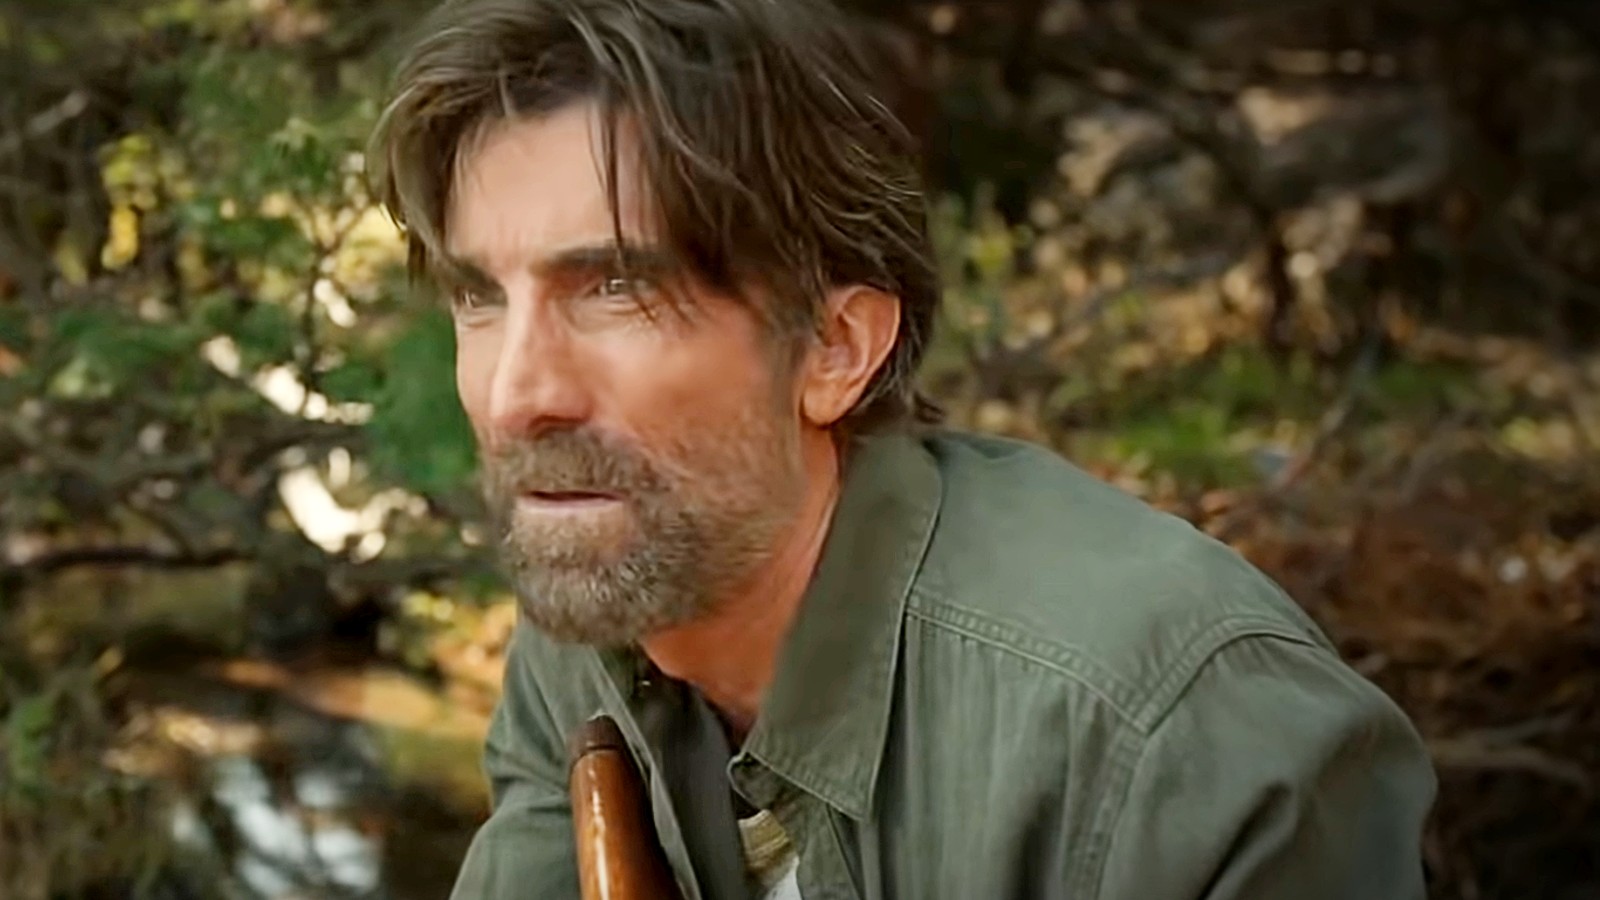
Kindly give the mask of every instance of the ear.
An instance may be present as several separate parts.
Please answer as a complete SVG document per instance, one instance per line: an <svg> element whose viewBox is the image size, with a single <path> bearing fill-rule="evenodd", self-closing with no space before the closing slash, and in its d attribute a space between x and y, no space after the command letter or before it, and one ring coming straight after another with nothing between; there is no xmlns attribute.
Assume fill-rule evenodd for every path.
<svg viewBox="0 0 1600 900"><path fill-rule="evenodd" d="M826 301L819 329L807 351L801 370L802 376L800 396L802 414L808 422L819 428L831 427L846 416L859 400L893 348L899 331L901 303L896 295L864 286L855 285L831 291Z"/></svg>

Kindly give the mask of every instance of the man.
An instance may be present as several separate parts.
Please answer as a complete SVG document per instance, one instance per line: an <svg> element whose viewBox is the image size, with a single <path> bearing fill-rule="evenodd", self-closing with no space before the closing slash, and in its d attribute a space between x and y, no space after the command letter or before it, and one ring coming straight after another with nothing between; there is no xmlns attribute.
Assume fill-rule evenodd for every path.
<svg viewBox="0 0 1600 900"><path fill-rule="evenodd" d="M1028 445L939 430L911 383L939 298L911 141L870 85L875 61L852 44L833 11L799 0L471 0L444 6L404 64L373 144L383 200L408 230L413 264L450 295L458 338L458 390L481 447L485 485L523 613L486 750L495 808L467 857L454 895L465 900L577 897L564 741L596 712L616 717L647 780L657 833L686 898L980 898L1421 898L1420 834L1434 779L1415 732L1386 697L1343 665L1312 623L1269 581L1220 544Z"/></svg>

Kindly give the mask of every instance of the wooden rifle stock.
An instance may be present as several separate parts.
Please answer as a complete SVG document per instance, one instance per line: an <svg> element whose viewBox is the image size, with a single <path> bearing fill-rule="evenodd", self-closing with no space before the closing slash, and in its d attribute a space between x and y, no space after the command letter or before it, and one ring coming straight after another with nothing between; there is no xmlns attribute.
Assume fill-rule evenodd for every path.
<svg viewBox="0 0 1600 900"><path fill-rule="evenodd" d="M614 720L604 715L591 719L573 733L570 743L570 790L582 900L682 900L664 853L655 837L644 787L623 735Z"/></svg>

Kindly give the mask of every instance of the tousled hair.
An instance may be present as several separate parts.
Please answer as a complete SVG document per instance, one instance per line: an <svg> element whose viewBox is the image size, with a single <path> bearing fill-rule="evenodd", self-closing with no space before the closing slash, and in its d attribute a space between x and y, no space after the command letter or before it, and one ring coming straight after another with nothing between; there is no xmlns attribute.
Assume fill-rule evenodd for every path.
<svg viewBox="0 0 1600 900"><path fill-rule="evenodd" d="M410 269L417 278L432 275L444 258L447 209L465 145L494 122L544 115L574 102L593 102L600 112L602 169L614 226L620 236L618 135L625 121L648 210L664 245L688 275L749 304L775 334L797 339L813 333L828 289L860 283L893 294L901 300L901 325L893 350L843 424L851 431L895 421L936 419L938 410L914 387L914 375L930 337L940 289L930 244L915 140L892 110L858 35L837 10L818 0L450 0L434 11L402 63L368 151L376 195L408 235Z"/></svg>

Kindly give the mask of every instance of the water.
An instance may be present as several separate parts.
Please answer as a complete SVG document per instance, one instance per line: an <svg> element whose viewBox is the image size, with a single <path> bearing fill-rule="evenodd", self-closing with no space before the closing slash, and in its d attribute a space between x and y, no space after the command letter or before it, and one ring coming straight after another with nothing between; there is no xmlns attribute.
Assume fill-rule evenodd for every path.
<svg viewBox="0 0 1600 900"><path fill-rule="evenodd" d="M259 760L243 755L229 755L210 760L207 776L212 798L227 814L237 839L231 867L239 882L255 896L275 900L302 897L388 898L383 879L383 843L380 835L365 833L354 825L370 810L382 774L378 761L337 753L320 759L307 759L292 776L287 794L275 788ZM193 806L179 811L177 825L199 821ZM174 827L180 836L186 829Z"/></svg>
<svg viewBox="0 0 1600 900"><path fill-rule="evenodd" d="M482 797L476 755L484 723L481 710L465 709L413 678L388 669L349 669L285 671L255 663L237 663L199 677L148 679L140 687L156 732L196 761L187 781L195 787L173 813L172 834L186 847L223 862L237 893L252 900L404 900L445 897L481 811Z"/></svg>

